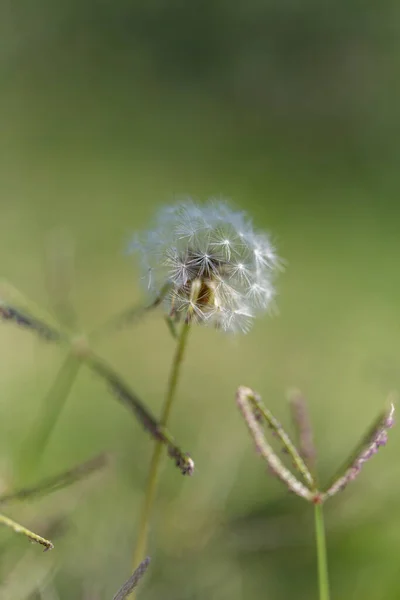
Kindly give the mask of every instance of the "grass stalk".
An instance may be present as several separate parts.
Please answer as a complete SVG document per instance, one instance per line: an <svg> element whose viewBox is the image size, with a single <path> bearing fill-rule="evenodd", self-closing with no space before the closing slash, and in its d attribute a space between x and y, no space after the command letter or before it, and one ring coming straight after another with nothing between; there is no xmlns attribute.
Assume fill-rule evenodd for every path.
<svg viewBox="0 0 400 600"><path fill-rule="evenodd" d="M24 445L17 471L18 482L24 483L30 480L40 462L50 438L64 407L74 382L77 376L81 362L79 358L69 353L60 368L54 381L45 398L41 408L38 420Z"/></svg>
<svg viewBox="0 0 400 600"><path fill-rule="evenodd" d="M319 591L319 600L330 600L329 586L328 569L326 544L325 529L323 511L323 503L317 503L314 505L316 545L317 555L318 573Z"/></svg>

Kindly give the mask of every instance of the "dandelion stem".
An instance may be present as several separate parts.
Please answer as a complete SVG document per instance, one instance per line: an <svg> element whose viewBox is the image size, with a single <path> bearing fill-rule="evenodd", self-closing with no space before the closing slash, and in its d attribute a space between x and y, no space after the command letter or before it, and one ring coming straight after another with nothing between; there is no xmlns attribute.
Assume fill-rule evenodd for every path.
<svg viewBox="0 0 400 600"><path fill-rule="evenodd" d="M175 440L167 428L161 425L146 406L137 395L117 373L106 363L92 352L90 350L83 359L92 370L106 380L114 396L127 408L134 414L137 419L156 441L162 442L168 448L168 454L174 461L176 465L184 475L192 475L194 470L194 463L189 454L183 451L177 444Z"/></svg>
<svg viewBox="0 0 400 600"><path fill-rule="evenodd" d="M319 591L319 600L329 600L330 596L329 591L329 583L328 574L327 557L325 531L323 512L323 503L316 503L314 508L315 512L315 527L316 541L317 557L318 569Z"/></svg>
<svg viewBox="0 0 400 600"><path fill-rule="evenodd" d="M149 525L151 514L156 492L158 476L162 457L163 441L155 441L154 448L149 470L147 485L141 516L138 537L133 560L133 569L136 569L140 562L145 558L147 547ZM180 332L174 357L164 404L160 420L160 424L164 427L166 426L169 418L173 402L175 398L179 377L187 343L190 324L185 322ZM134 598L133 594L130 598Z"/></svg>

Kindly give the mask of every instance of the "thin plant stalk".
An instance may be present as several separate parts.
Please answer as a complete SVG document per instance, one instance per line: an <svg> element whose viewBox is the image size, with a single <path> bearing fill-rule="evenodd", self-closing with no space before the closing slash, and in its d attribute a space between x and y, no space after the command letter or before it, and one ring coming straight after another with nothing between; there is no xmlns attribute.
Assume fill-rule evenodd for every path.
<svg viewBox="0 0 400 600"><path fill-rule="evenodd" d="M153 453L150 465L147 484L141 516L138 537L133 559L133 569L136 569L146 555L148 537L149 525L156 492L158 478L161 462L163 446L162 441L155 441ZM176 392L188 338L191 323L185 322L182 326L178 339L177 345L173 361L164 404L160 420L160 424L164 427L167 425L173 403L176 396Z"/></svg>
<svg viewBox="0 0 400 600"><path fill-rule="evenodd" d="M51 435L57 423L78 373L81 362L79 358L69 353L62 364L52 385L47 394L40 412L39 419L34 428L32 434L28 436L28 443L24 445L23 451L20 460L19 476L22 482L29 478L33 473L40 462Z"/></svg>
<svg viewBox="0 0 400 600"><path fill-rule="evenodd" d="M137 322L149 312L159 307L171 287L168 282L161 290L158 296L147 306L140 305L136 305L131 306L112 318L89 334L89 338L91 342L101 340L106 335L119 330L128 325Z"/></svg>
<svg viewBox="0 0 400 600"><path fill-rule="evenodd" d="M73 288L75 270L74 266L75 250L74 241L65 229L56 229L51 232L47 239L46 256L46 280L48 295L51 300L52 310L57 320L71 332L76 331L78 322L77 315L71 300L71 296Z"/></svg>
<svg viewBox="0 0 400 600"><path fill-rule="evenodd" d="M315 515L315 524L316 546L318 570L319 594L319 600L329 600L330 596L329 589L328 566L327 559L326 541L323 511L323 503L315 503L314 507Z"/></svg>
<svg viewBox="0 0 400 600"><path fill-rule="evenodd" d="M120 402L133 413L138 421L142 424L145 429L155 440L163 443L167 448L168 454L174 461L176 465L184 475L192 475L194 470L194 463L189 454L185 452L180 448L168 429L161 424L137 395L119 375L115 372L113 368L88 349L87 353L82 355L82 358L91 369L105 380L109 385L111 391Z"/></svg>
<svg viewBox="0 0 400 600"><path fill-rule="evenodd" d="M11 503L42 496L59 490L89 476L93 472L102 468L106 465L106 454L101 454L97 456L57 475L49 477L30 487L26 487L0 495L0 506Z"/></svg>

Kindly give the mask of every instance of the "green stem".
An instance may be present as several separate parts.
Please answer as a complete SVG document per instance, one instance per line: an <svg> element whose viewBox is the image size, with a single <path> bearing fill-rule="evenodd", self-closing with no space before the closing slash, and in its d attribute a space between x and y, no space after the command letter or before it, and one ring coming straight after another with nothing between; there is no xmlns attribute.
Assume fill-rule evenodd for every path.
<svg viewBox="0 0 400 600"><path fill-rule="evenodd" d="M106 465L106 455L101 454L93 458L55 476L49 477L30 487L23 488L0 495L0 506L14 502L21 501L35 497L41 496L55 492L78 481L83 478L87 477L96 470L98 470Z"/></svg>
<svg viewBox="0 0 400 600"><path fill-rule="evenodd" d="M150 434L154 439L161 442L167 447L169 456L184 475L193 475L194 463L190 456L179 447L167 428L161 425L155 418L147 407L136 394L116 372L110 366L88 349L85 356L84 354L82 358L90 368L108 383L111 391L120 403L132 412L136 418Z"/></svg>
<svg viewBox="0 0 400 600"><path fill-rule="evenodd" d="M146 555L149 525L156 492L158 476L162 457L163 441L155 441L153 453L150 465L147 484L141 516L138 537L133 560L133 569L136 569ZM169 418L173 402L176 395L176 391L187 342L190 325L189 323L184 323L180 332L170 374L168 386L160 421L160 425L166 426Z"/></svg>
<svg viewBox="0 0 400 600"><path fill-rule="evenodd" d="M136 305L131 306L112 318L89 334L89 338L91 342L100 340L104 335L120 329L128 325L138 321L149 312L159 307L171 287L169 283L164 285L159 294L152 303L146 306L140 305Z"/></svg>
<svg viewBox="0 0 400 600"><path fill-rule="evenodd" d="M54 429L63 409L79 370L81 360L72 354L68 354L63 363L51 387L46 396L40 411L39 417L27 441L23 446L23 450L17 470L19 478L17 484L23 484L30 480L42 457Z"/></svg>
<svg viewBox="0 0 400 600"><path fill-rule="evenodd" d="M315 524L316 544L318 568L319 592L319 600L330 600L329 586L327 557L326 542L322 502L318 504L315 504Z"/></svg>

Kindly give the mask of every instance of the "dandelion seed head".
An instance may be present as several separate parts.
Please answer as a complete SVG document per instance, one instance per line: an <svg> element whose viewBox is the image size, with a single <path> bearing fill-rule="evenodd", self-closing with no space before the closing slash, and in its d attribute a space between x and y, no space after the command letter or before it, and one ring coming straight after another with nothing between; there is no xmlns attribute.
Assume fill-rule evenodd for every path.
<svg viewBox="0 0 400 600"><path fill-rule="evenodd" d="M248 332L255 317L269 309L275 295L273 282L281 263L268 236L254 231L252 224L243 212L232 211L227 203L215 200L203 205L197 205L191 199L177 205L164 208L157 215L154 228L135 238L130 245L129 250L139 255L143 279L147 288L155 299L169 283L169 291L164 300L165 307L169 314L179 319L210 325L229 332Z"/></svg>

